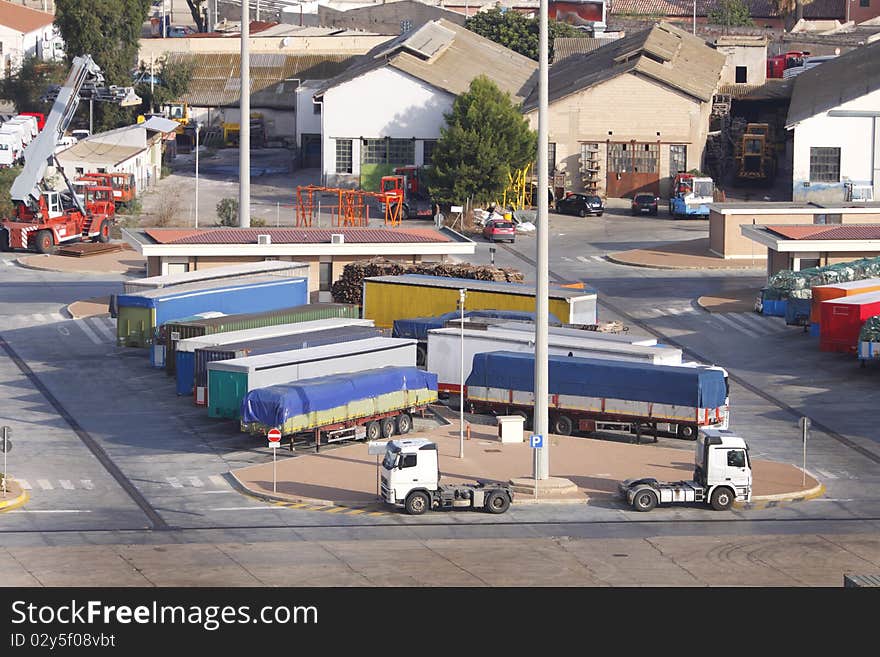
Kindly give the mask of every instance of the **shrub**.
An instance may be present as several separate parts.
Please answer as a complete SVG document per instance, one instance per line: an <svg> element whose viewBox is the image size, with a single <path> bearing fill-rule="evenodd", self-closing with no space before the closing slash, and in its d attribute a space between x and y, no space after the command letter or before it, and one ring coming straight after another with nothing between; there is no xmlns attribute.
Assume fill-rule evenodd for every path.
<svg viewBox="0 0 880 657"><path fill-rule="evenodd" d="M237 198L224 198L216 205L216 210L220 225L233 227L238 225L239 206Z"/></svg>

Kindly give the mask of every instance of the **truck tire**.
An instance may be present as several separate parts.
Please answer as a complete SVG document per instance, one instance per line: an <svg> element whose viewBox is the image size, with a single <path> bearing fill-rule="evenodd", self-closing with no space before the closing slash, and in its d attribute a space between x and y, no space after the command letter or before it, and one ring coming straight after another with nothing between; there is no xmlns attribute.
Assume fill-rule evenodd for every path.
<svg viewBox="0 0 880 657"><path fill-rule="evenodd" d="M395 419L391 417L385 417L380 422L380 428L381 434L384 439L390 439L394 435L395 431Z"/></svg>
<svg viewBox="0 0 880 657"><path fill-rule="evenodd" d="M34 248L38 253L43 254L51 253L54 249L54 239L51 231L47 230L41 230L36 232L33 242Z"/></svg>
<svg viewBox="0 0 880 657"><path fill-rule="evenodd" d="M713 491L710 502L713 509L717 511L721 511L728 510L732 505L735 498L733 492L728 487L719 487Z"/></svg>
<svg viewBox="0 0 880 657"><path fill-rule="evenodd" d="M552 433L565 436L571 435L573 430L573 423L572 419L565 415L556 415L554 418L552 428Z"/></svg>
<svg viewBox="0 0 880 657"><path fill-rule="evenodd" d="M396 417L396 431L398 435L405 435L411 431L413 425L411 416L407 413L402 413Z"/></svg>
<svg viewBox="0 0 880 657"><path fill-rule="evenodd" d="M697 427L693 425L679 424L676 432L678 437L682 439L689 440L696 440L698 434Z"/></svg>
<svg viewBox="0 0 880 657"><path fill-rule="evenodd" d="M531 418L528 412L524 410L516 410L511 414L522 416L524 419L524 429L531 429Z"/></svg>
<svg viewBox="0 0 880 657"><path fill-rule="evenodd" d="M426 493L419 491L414 492L410 493L405 502L405 509L408 515L422 515L430 508L430 498Z"/></svg>
<svg viewBox="0 0 880 657"><path fill-rule="evenodd" d="M0 229L0 252L8 252L12 250L9 243L9 232L5 229Z"/></svg>
<svg viewBox="0 0 880 657"><path fill-rule="evenodd" d="M646 512L650 511L657 506L658 500L657 494L653 490L645 488L639 491L633 498L632 505L635 510L641 512Z"/></svg>
<svg viewBox="0 0 880 657"><path fill-rule="evenodd" d="M105 243L109 242L110 238L109 232L110 230L110 222L105 219L100 223L99 228L98 235L94 238L94 242Z"/></svg>
<svg viewBox="0 0 880 657"><path fill-rule="evenodd" d="M426 346L419 344L416 348L416 363L417 367L426 367L427 363L427 351Z"/></svg>
<svg viewBox="0 0 880 657"><path fill-rule="evenodd" d="M370 421L365 425L366 436L365 436L368 441L375 441L380 439L382 435L381 427L378 421Z"/></svg>
<svg viewBox="0 0 880 657"><path fill-rule="evenodd" d="M485 502L484 508L486 512L493 514L500 514L506 512L510 506L510 500L507 494L499 490L493 491L495 492L490 493Z"/></svg>

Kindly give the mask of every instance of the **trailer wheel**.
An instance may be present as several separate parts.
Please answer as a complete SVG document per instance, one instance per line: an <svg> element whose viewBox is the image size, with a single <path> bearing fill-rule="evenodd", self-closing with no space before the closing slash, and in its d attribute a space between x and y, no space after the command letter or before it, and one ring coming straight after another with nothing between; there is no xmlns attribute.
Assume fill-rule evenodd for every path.
<svg viewBox="0 0 880 657"><path fill-rule="evenodd" d="M734 500L734 496L731 490L725 487L719 487L713 491L710 502L713 509L717 511L721 511L728 510L732 505Z"/></svg>
<svg viewBox="0 0 880 657"><path fill-rule="evenodd" d="M428 509L430 505L430 500L427 494L423 492L417 491L412 493L406 498L405 509L408 515L420 515L425 513Z"/></svg>
<svg viewBox="0 0 880 657"><path fill-rule="evenodd" d="M41 230L36 233L34 237L34 247L37 252L41 254L46 254L51 253L54 247L54 239L51 231L45 230Z"/></svg>
<svg viewBox="0 0 880 657"><path fill-rule="evenodd" d="M0 229L0 251L5 252L13 251L9 243L9 232L5 229Z"/></svg>
<svg viewBox="0 0 880 657"><path fill-rule="evenodd" d="M397 416L396 425L396 430L399 435L405 435L411 431L413 426L412 419L408 413L402 413Z"/></svg>
<svg viewBox="0 0 880 657"><path fill-rule="evenodd" d="M105 219L100 223L99 228L99 232L95 239L96 242L105 243L109 242L110 238L109 232L110 230L110 222Z"/></svg>
<svg viewBox="0 0 880 657"><path fill-rule="evenodd" d="M573 423L572 419L565 415L558 415L554 417L553 428L553 433L560 435L569 436L573 430Z"/></svg>
<svg viewBox="0 0 880 657"><path fill-rule="evenodd" d="M518 415L524 417L524 429L531 429L531 419L527 411L523 410L517 410L513 412L513 415Z"/></svg>
<svg viewBox="0 0 880 657"><path fill-rule="evenodd" d="M697 437L697 428L693 425L678 424L677 429L677 436L682 439L689 440L695 440Z"/></svg>
<svg viewBox="0 0 880 657"><path fill-rule="evenodd" d="M658 500L656 493L652 490L648 489L642 489L637 493L633 499L632 506L636 511L647 512L651 510L657 506Z"/></svg>
<svg viewBox="0 0 880 657"><path fill-rule="evenodd" d="M380 429L382 437L386 439L390 438L394 435L395 431L395 422L394 418L390 417L385 417L380 422Z"/></svg>
<svg viewBox="0 0 880 657"><path fill-rule="evenodd" d="M381 428L379 422L375 421L370 421L365 425L366 436L365 436L368 441L375 441L379 439L382 435Z"/></svg>
<svg viewBox="0 0 880 657"><path fill-rule="evenodd" d="M416 348L416 365L419 367L426 367L427 363L427 351L424 345L419 344Z"/></svg>
<svg viewBox="0 0 880 657"><path fill-rule="evenodd" d="M485 502L484 508L488 513L497 514L505 513L510 506L510 500L507 494L499 490L496 490L489 495Z"/></svg>

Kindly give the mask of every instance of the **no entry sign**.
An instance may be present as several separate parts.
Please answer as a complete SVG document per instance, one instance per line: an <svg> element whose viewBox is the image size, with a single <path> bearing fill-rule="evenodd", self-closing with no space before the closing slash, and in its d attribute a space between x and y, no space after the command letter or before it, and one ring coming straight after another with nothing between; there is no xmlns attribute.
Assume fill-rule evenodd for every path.
<svg viewBox="0 0 880 657"><path fill-rule="evenodd" d="M280 446L281 438L282 435L280 429L274 428L269 431L267 435L269 443L269 447L276 448Z"/></svg>

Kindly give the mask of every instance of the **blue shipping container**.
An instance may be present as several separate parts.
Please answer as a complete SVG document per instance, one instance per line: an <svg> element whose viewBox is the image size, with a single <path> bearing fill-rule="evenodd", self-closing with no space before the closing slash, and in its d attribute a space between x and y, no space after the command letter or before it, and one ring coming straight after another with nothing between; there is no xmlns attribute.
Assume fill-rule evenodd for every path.
<svg viewBox="0 0 880 657"><path fill-rule="evenodd" d="M192 394L194 385L207 386L207 364L211 362L313 347L381 336L381 330L373 327L361 326L350 326L272 337L197 349L193 352L175 352L180 356L187 355L191 358L178 358L176 371L178 396Z"/></svg>
<svg viewBox="0 0 880 657"><path fill-rule="evenodd" d="M302 414L336 408L357 400L368 399L399 391L426 389L437 391L437 375L414 367L386 367L366 371L334 375L304 380L285 385L278 385L255 389L248 392L241 403L241 424L256 423L272 427L282 427L287 419Z"/></svg>
<svg viewBox="0 0 880 657"><path fill-rule="evenodd" d="M795 326L808 326L810 322L810 318L812 303L811 299L790 298L787 301L785 309L785 321L786 325Z"/></svg>
<svg viewBox="0 0 880 657"><path fill-rule="evenodd" d="M308 280L302 277L282 279L274 277L267 278L239 285L229 284L212 288L174 292L175 288L164 289L138 294L118 295L118 307L126 306L150 308L155 310L155 326L160 326L166 322L200 313L212 311L228 314L263 312L305 304L308 300Z"/></svg>
<svg viewBox="0 0 880 657"><path fill-rule="evenodd" d="M562 356L549 356L549 393L554 394L672 404L697 408L717 408L724 405L727 394L724 376L720 370L714 370ZM466 382L466 386L485 387L534 392L534 354L498 351L474 354L472 371Z"/></svg>

